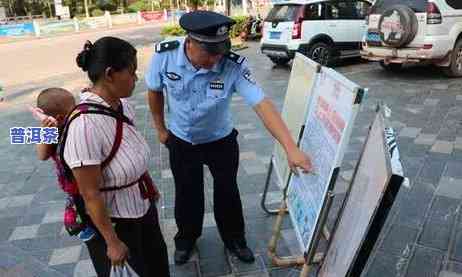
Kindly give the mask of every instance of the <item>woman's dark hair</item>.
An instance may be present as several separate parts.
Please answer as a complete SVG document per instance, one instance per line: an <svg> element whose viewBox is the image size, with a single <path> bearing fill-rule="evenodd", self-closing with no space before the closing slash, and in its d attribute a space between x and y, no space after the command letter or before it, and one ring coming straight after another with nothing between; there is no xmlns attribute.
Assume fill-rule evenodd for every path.
<svg viewBox="0 0 462 277"><path fill-rule="evenodd" d="M92 44L89 40L85 43L84 48L78 55L76 59L77 65L84 71L88 72L89 79L95 84L105 74L105 70L110 67L116 71L120 71L126 69L135 62L137 50L129 43L121 39L113 37L103 37Z"/></svg>

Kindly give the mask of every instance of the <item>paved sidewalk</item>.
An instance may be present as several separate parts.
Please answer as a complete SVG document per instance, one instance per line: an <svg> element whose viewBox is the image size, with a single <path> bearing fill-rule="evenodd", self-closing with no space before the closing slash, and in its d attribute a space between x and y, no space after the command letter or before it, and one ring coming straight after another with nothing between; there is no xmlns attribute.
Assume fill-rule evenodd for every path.
<svg viewBox="0 0 462 277"><path fill-rule="evenodd" d="M375 104L379 100L387 103L393 111L393 123L399 132L399 143L406 174L411 180L410 187L403 187L394 206L364 275L370 277L410 276L414 277L431 276L462 276L462 221L459 210L462 197L462 131L460 124L462 117L462 80L447 79L434 68L413 68L397 75L384 72L376 65L350 61L337 69L361 85L370 88L369 94L357 119L351 142L346 154L334 207L330 222L342 199L342 188L350 178L373 116ZM63 195L57 188L51 163L37 161L32 146L10 146L8 131L11 126L29 126L35 123L21 103L32 102L33 96L28 95L0 105L0 259L0 276L95 276L87 252L80 242L63 233L62 226ZM259 202L273 145L273 141L253 112L238 95L232 102L236 126L240 133L241 161L238 179L247 225L247 237L258 258L255 264L245 265L226 255L215 225L213 214L211 178L206 169L206 213L203 234L198 243L197 255L185 266L172 266L173 276L227 276L298 276L298 269L283 269L272 266L265 252L275 218L267 215L260 209ZM150 169L163 194L160 206L163 232L171 254L173 252L173 237L176 229L173 217L174 186L165 148L159 144L152 128L145 96L145 86L141 80L132 99L137 112L137 125L144 133L152 149L153 157ZM281 109L290 72L288 68L274 68L267 58L257 53L258 45L250 43L251 47L239 53L248 56L257 79L277 105ZM290 221L286 218L278 251L280 255L299 254ZM85 82L80 74L62 79L58 77L43 85L61 85L76 92ZM281 195L273 182L269 198L275 204ZM35 87L28 93L33 95L41 88Z"/></svg>

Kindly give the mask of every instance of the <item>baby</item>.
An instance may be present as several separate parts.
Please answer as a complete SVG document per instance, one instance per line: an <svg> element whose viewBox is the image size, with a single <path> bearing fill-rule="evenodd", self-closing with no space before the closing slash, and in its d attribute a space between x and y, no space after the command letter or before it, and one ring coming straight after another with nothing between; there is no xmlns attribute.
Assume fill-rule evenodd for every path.
<svg viewBox="0 0 462 277"><path fill-rule="evenodd" d="M37 98L37 108L41 109L34 112L40 119L42 127L57 127L59 130L64 125L67 114L71 112L76 105L73 95L67 90L60 88L49 88L42 91ZM55 154L57 144L36 144L37 155L39 160L47 160Z"/></svg>
<svg viewBox="0 0 462 277"><path fill-rule="evenodd" d="M73 200L72 196L78 193L77 185L66 178L63 165L58 157L57 148L58 144L37 144L36 147L38 159L43 160L47 160L51 157L55 164L59 184L62 190L68 194L64 217L64 224L66 229L70 234L77 235L82 241L87 241L94 237L95 231L91 226L81 226L76 206ZM36 119L40 120L42 127L56 127L61 133L65 123L67 115L75 108L76 104L73 95L67 90L60 88L50 88L42 91L37 98L37 108L31 108L31 111Z"/></svg>

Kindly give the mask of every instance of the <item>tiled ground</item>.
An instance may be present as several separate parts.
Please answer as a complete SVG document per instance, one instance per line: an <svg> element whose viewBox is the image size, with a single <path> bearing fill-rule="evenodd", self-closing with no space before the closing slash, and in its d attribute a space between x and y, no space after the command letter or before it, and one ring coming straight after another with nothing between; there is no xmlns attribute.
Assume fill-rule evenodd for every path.
<svg viewBox="0 0 462 277"><path fill-rule="evenodd" d="M384 73L377 65L348 61L337 69L353 80L370 89L369 94L357 119L352 139L346 154L331 221L342 199L342 188L351 175L373 116L374 104L381 99L393 109L392 123L399 132L399 143L406 174L410 179L410 186L402 188L364 275L370 277L413 276L462 277L462 219L459 211L462 197L462 124L462 80L447 79L434 68L413 68L399 74ZM0 106L0 276L95 276L85 247L78 241L62 232L63 195L57 188L51 165L37 161L31 146L10 146L8 133L10 126L32 126L33 120L22 104L32 102L34 93L46 86L63 86L76 92L85 84L80 74L73 74L12 88L6 102ZM206 174L206 215L203 234L197 245L198 251L188 264L177 267L172 265L173 276L183 277L188 276L298 276L298 269L282 269L271 265L265 252L274 220L261 210L259 203L272 148L273 142L253 111L243 103L242 97L235 97L232 103L236 125L240 133L241 161L238 179L245 213L249 245L256 251L257 259L255 264L245 265L226 255L214 222L210 174ZM145 87L141 81L132 99L137 111L137 127L144 132L152 150L151 171L163 194L160 206L163 232L171 254L173 252L173 236L176 228L173 216L174 185L168 163L166 150L159 145L150 124L150 118L145 100ZM248 56L256 78L280 109L282 105L289 74L289 68L274 68L266 58L257 53L257 44L250 44L250 48L240 52ZM282 255L298 254L290 221L286 218L278 251ZM276 203L280 195L273 183L269 199ZM147 59L146 50L141 49L142 59Z"/></svg>

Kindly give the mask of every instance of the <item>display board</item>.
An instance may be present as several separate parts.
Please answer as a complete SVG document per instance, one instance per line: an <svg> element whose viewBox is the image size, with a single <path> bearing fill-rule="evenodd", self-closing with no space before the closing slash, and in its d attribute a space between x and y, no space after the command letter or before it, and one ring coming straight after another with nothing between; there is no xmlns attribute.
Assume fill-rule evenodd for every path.
<svg viewBox="0 0 462 277"><path fill-rule="evenodd" d="M29 22L30 23L10 24L1 24L0 27L0 37L5 36L20 36L33 35L34 33L34 28L33 23Z"/></svg>
<svg viewBox="0 0 462 277"><path fill-rule="evenodd" d="M381 113L378 113L370 130L361 156L357 167L338 222L318 277L325 277L360 276L363 269L391 206L404 178L398 174L401 165L399 161L399 154L394 134L390 128L385 128L384 119ZM392 156L395 166L392 167Z"/></svg>
<svg viewBox="0 0 462 277"><path fill-rule="evenodd" d="M311 94L317 75L320 70L321 66L315 62L300 53L296 53L293 63L291 73L285 98L283 109L281 115L289 130L294 140L298 142L302 127L305 123L308 105L311 98ZM273 152L273 163L275 172L278 179L278 183L281 188L286 187L290 173L286 153L282 146L278 143L276 143Z"/></svg>
<svg viewBox="0 0 462 277"><path fill-rule="evenodd" d="M124 13L126 14L112 15L111 14L113 26L114 25L132 24L136 24L138 21L138 14L136 13Z"/></svg>
<svg viewBox="0 0 462 277"><path fill-rule="evenodd" d="M362 99L363 91L359 86L333 70L323 67L316 79L308 109L308 114L300 144L301 150L311 156L314 173L294 175L290 178L287 202L290 215L302 252L308 252L313 246L314 239L319 233L321 214L326 200L327 192L332 188L350 136L352 127Z"/></svg>
<svg viewBox="0 0 462 277"><path fill-rule="evenodd" d="M44 22L40 24L40 33L43 34L50 34L65 33L74 32L75 30L75 24L74 20L54 20L50 21Z"/></svg>
<svg viewBox="0 0 462 277"><path fill-rule="evenodd" d="M105 16L97 16L99 17L95 17L85 18L79 21L80 30L81 29L88 29L105 28L109 26L108 18Z"/></svg>
<svg viewBox="0 0 462 277"><path fill-rule="evenodd" d="M142 10L141 15L144 21L150 21L148 22L155 21L162 21L166 20L167 14L166 16L166 12L162 11L143 11Z"/></svg>

